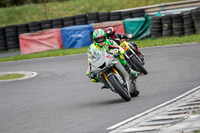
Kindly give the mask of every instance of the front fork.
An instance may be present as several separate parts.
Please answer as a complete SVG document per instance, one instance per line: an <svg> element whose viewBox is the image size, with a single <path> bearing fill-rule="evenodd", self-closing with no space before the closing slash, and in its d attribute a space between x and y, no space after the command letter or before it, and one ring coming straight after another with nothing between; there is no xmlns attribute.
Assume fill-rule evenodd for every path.
<svg viewBox="0 0 200 133"><path fill-rule="evenodd" d="M136 54L136 52L132 49L136 49L131 45L129 43L129 45L131 49L130 50L135 56L138 61L143 65L145 64L143 60L145 59L140 59L142 58L138 56L140 55Z"/></svg>
<svg viewBox="0 0 200 133"><path fill-rule="evenodd" d="M114 93L115 91L114 87L110 84L110 83L108 79L108 76L111 74L114 74L110 72L110 73L109 72L107 76L105 72L102 72L102 77L99 77L101 80L106 86L106 87L110 88ZM117 77L121 84L124 84L124 81L123 80L116 69L113 67L112 68L112 69L116 77Z"/></svg>
<svg viewBox="0 0 200 133"><path fill-rule="evenodd" d="M142 64L143 64L143 61L137 56L139 55L135 55L137 54L131 49L130 50L134 55L132 56L135 56L138 61Z"/></svg>
<svg viewBox="0 0 200 133"><path fill-rule="evenodd" d="M137 66L136 68L135 64L132 63L129 56L128 56L126 52L124 55L126 59L129 64L130 66L131 64L131 66L134 70L138 71Z"/></svg>

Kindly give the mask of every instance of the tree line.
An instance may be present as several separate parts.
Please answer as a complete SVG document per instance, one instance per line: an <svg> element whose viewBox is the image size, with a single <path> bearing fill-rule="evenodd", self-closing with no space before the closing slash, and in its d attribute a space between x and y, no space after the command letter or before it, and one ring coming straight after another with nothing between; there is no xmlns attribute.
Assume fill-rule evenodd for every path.
<svg viewBox="0 0 200 133"><path fill-rule="evenodd" d="M1 8L4 7L18 6L28 4L34 4L32 3L36 4L34 3L38 4L36 3L52 2L56 1L61 2L68 1L66 0L0 0L0 6Z"/></svg>

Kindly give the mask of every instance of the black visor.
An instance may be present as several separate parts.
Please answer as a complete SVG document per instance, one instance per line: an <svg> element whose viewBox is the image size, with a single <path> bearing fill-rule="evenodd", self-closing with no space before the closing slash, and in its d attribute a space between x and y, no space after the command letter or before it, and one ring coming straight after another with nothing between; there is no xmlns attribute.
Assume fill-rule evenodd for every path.
<svg viewBox="0 0 200 133"><path fill-rule="evenodd" d="M106 36L101 36L103 37L99 37L94 39L96 43L101 43L105 41L106 41Z"/></svg>
<svg viewBox="0 0 200 133"><path fill-rule="evenodd" d="M108 38L112 38L114 36L115 32L113 32L110 30L111 31L107 31L106 34Z"/></svg>
<svg viewBox="0 0 200 133"><path fill-rule="evenodd" d="M112 33L107 33L107 37L110 38L112 38L113 34L112 36Z"/></svg>

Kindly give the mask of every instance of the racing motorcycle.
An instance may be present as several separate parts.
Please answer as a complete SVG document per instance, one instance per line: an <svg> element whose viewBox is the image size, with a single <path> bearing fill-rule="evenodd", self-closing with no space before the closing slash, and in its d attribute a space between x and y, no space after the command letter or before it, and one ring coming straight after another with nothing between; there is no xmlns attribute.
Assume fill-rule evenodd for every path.
<svg viewBox="0 0 200 133"><path fill-rule="evenodd" d="M125 51L125 55L124 53L125 59L132 68L136 71L141 72L139 73L144 73L145 75L148 74L147 70L145 69L143 65L145 64L144 61L144 59L140 56L138 55L134 47L135 46L133 46L129 43L127 41L123 41L119 46L123 48Z"/></svg>
<svg viewBox="0 0 200 133"><path fill-rule="evenodd" d="M101 50L96 50L93 55L90 59L89 61L91 64L91 71L95 73L93 74L96 74L98 78L106 87L106 88L110 88L112 92L118 93L121 97L123 99L126 101L130 101L131 97L134 97L139 95L139 92L136 85L136 82L132 76L126 71L124 67L119 61L116 57L118 56L115 52L114 50L110 50L110 53L107 53L105 48Z"/></svg>

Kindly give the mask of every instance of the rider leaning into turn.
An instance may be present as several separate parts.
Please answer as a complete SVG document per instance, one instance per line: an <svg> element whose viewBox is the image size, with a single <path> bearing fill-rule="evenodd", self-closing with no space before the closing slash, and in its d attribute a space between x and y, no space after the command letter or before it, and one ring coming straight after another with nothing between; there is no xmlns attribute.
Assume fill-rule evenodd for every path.
<svg viewBox="0 0 200 133"><path fill-rule="evenodd" d="M121 39L131 39L132 38L132 34L129 34L125 35L121 33L115 33L115 31L113 27L109 27L105 29L106 34L108 39L114 40L119 46L121 43ZM139 50L139 48L138 48L136 43L132 42L129 44L132 44L135 48L136 50L139 55L144 56L144 54L142 54Z"/></svg>
<svg viewBox="0 0 200 133"><path fill-rule="evenodd" d="M96 75L95 76L93 72L91 72L91 68L90 63L89 61L91 57L92 57L94 53L97 49L99 50L106 49L106 52L108 52L108 54L111 49L117 49L114 51L120 55L118 59L125 68L135 79L137 78L137 74L134 70L129 67L125 59L124 58L123 53L124 55L124 50L120 47L113 41L112 40L108 40L105 32L101 29L96 29L93 33L93 39L94 43L90 45L90 47L88 49L88 69L86 73L93 83L94 82L99 82L99 81Z"/></svg>

